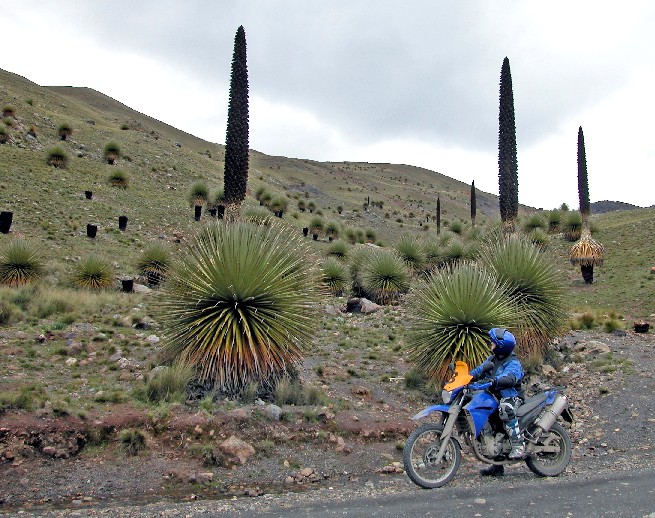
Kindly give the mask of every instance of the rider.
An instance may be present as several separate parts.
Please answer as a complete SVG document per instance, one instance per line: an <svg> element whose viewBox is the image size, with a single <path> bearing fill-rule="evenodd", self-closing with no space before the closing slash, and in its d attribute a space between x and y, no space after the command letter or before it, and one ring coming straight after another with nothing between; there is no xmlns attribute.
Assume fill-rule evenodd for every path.
<svg viewBox="0 0 655 518"><path fill-rule="evenodd" d="M523 437L519 427L516 411L522 400L521 380L524 374L520 361L513 352L516 343L515 338L508 330L500 328L492 328L489 333L492 353L483 363L474 369L470 373L474 381L483 378L491 378L491 387L488 389L500 397L499 408L499 415L508 434L512 448L508 458L518 460L524 456L525 448ZM494 465L480 471L482 476L496 476L504 474L504 465Z"/></svg>

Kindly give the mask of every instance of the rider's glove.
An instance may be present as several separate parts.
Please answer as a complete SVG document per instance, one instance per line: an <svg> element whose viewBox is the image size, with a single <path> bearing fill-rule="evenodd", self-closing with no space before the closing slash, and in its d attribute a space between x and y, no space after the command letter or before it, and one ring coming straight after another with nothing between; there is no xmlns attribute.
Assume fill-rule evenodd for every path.
<svg viewBox="0 0 655 518"><path fill-rule="evenodd" d="M492 391L496 389L497 387L497 379L494 378L490 380L490 385L488 390Z"/></svg>

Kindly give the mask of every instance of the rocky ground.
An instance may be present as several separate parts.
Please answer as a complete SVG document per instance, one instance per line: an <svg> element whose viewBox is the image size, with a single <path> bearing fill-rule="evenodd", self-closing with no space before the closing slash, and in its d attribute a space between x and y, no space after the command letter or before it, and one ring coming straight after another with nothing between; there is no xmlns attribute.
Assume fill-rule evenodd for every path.
<svg viewBox="0 0 655 518"><path fill-rule="evenodd" d="M155 416L117 409L99 421L6 414L0 424L0 513L30 515L107 515L112 516L193 515L206 508L211 500L214 509L251 510L301 499L345 497L380 492L417 490L402 472L401 455L402 442L414 425L408 418L424 404L415 400L402 400L399 391L384 395L363 386L348 389L357 401L350 409L281 408L279 416L270 405L239 406L216 415L190 411L160 424ZM545 365L542 374L529 379L533 389L544 384L564 385L576 420L570 430L574 446L573 458L564 476L577 477L605 470L635 469L652 465L655 443L651 430L655 422L655 335L629 332L624 335L589 332L571 332L559 340L553 368ZM96 432L128 424L147 430L148 450L136 456L126 456L114 440L101 447L88 446L89 426ZM480 464L467 455L452 485L467 486L492 483L476 475ZM510 468L505 481L538 480L523 464ZM221 446L234 436L232 447L205 448L189 446L211 437Z"/></svg>

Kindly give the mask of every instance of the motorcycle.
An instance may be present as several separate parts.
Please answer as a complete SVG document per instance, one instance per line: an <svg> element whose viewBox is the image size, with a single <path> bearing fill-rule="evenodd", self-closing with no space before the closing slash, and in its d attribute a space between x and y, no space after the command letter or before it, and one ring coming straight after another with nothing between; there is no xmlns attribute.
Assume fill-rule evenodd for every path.
<svg viewBox="0 0 655 518"><path fill-rule="evenodd" d="M572 445L566 429L556 420L560 417L571 424L573 417L568 407L567 398L561 393L564 387L552 387L526 399L517 411L517 417L526 445L524 458L518 461L507 458L512 448L498 413L499 400L488 390L492 382L483 380L472 384L467 363L459 361L451 365L452 377L444 386L442 393L443 404L429 406L411 418L416 421L435 414L439 419L421 425L410 434L404 446L403 459L406 473L413 482L423 488L430 489L445 486L456 474L460 466L462 443L467 446L478 460L488 464L505 465L524 461L532 472L541 477L555 477L562 473L569 464L572 453Z"/></svg>

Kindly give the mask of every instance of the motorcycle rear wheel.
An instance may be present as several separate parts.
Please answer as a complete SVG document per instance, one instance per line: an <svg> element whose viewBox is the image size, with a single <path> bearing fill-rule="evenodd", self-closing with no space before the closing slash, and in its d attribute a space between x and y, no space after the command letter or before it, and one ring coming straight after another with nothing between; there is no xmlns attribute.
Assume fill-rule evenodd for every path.
<svg viewBox="0 0 655 518"><path fill-rule="evenodd" d="M414 430L407 439L403 452L403 460L406 473L413 482L422 488L431 489L440 487L448 483L455 475L461 463L461 451L458 442L452 437L448 439L448 444L440 463L434 462L442 442L440 438L443 428L442 424L426 423Z"/></svg>
<svg viewBox="0 0 655 518"><path fill-rule="evenodd" d="M572 453L572 447L570 439L565 429L558 423L554 423L548 432L543 432L538 441L539 445L546 445L554 446L559 448L557 452L532 453L525 461L529 469L538 476L545 477L554 477L560 475L566 468L570 461Z"/></svg>

